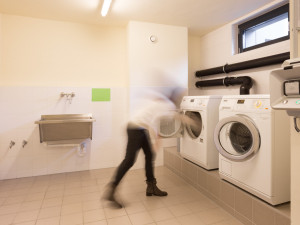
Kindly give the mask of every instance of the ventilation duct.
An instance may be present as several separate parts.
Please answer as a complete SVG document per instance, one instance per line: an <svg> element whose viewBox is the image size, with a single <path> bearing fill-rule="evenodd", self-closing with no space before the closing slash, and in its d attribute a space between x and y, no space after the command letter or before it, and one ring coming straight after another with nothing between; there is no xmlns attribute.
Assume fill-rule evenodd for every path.
<svg viewBox="0 0 300 225"><path fill-rule="evenodd" d="M271 56L256 59L242 62L233 64L227 64L223 66L208 69L197 71L195 72L195 76L198 77L206 76L211 75L225 73L230 73L230 72L242 70L254 68L271 65L276 64L282 64L285 60L290 59L290 54L291 53L288 52Z"/></svg>

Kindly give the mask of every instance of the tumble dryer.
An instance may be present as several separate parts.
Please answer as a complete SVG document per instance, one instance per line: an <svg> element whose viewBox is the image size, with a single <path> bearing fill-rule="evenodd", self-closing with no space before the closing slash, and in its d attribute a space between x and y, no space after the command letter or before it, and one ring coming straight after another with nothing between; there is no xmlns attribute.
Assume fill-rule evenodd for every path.
<svg viewBox="0 0 300 225"><path fill-rule="evenodd" d="M196 122L197 126L186 124L185 123L181 138L180 139L180 152L181 156L206 169L209 170L218 168L218 152L214 144L213 139L213 134L216 123L217 125L219 112L218 110L219 106L222 96L185 96L182 101L180 107L183 114Z"/></svg>
<svg viewBox="0 0 300 225"><path fill-rule="evenodd" d="M219 116L220 120L216 126L214 133L214 141L219 153L219 173L222 179L226 180L234 184L273 205L290 201L290 139L289 118L285 112L272 110L270 106L270 99L269 95L240 95L236 96L223 96L219 109Z"/></svg>

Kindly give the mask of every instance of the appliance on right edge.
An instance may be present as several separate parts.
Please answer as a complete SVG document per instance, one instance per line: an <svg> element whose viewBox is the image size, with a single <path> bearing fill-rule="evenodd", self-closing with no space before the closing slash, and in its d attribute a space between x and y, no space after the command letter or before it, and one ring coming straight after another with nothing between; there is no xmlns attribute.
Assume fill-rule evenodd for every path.
<svg viewBox="0 0 300 225"><path fill-rule="evenodd" d="M270 95L231 95L229 96L223 96L219 109L219 121L216 126L214 133L214 141L219 153L219 173L222 179L226 180L271 204L275 205L290 201L290 131L288 115L283 111L273 110L270 105Z"/></svg>

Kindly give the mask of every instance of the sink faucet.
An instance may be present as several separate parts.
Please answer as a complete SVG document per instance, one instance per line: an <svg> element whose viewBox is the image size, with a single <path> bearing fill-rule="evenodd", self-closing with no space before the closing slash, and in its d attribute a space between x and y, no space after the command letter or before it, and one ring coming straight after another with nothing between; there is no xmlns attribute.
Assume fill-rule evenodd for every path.
<svg viewBox="0 0 300 225"><path fill-rule="evenodd" d="M62 97L67 97L67 101L71 104L72 102L72 98L75 97L75 93L73 92L69 93L61 92L60 95Z"/></svg>

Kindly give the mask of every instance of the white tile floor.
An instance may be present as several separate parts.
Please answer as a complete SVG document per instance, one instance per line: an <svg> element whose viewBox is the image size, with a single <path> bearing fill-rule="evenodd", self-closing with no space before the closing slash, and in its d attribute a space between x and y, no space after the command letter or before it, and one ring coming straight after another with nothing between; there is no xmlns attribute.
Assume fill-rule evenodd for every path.
<svg viewBox="0 0 300 225"><path fill-rule="evenodd" d="M210 224L217 225L240 225L242 224L212 201L199 192L165 167L157 167L155 171L158 182L158 187L169 192L168 197L146 197L145 192L146 186L144 173L144 169L131 170L124 179L119 189L118 195L123 202L125 207L121 209L116 209L112 208L105 202L100 199L115 169L105 169L34 177L0 181L0 225L142 225L146 224L151 225L206 225Z"/></svg>

